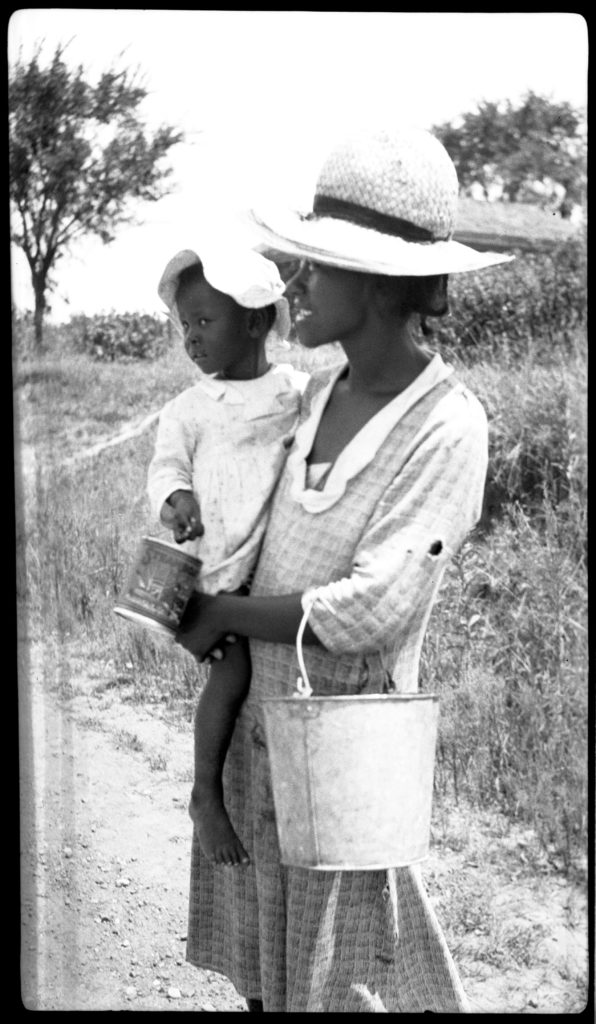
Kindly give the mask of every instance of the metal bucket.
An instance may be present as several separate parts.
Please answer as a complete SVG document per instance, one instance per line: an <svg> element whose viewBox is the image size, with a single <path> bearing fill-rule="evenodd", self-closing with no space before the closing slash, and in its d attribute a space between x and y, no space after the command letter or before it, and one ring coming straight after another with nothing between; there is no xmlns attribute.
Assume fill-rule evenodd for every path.
<svg viewBox="0 0 596 1024"><path fill-rule="evenodd" d="M263 709L281 860L285 865L322 870L364 870L411 865L428 857L430 834L434 765L438 718L438 698L434 695L412 693L322 697L312 695L302 660L299 630L298 655L304 678L298 680L298 695L264 700Z"/></svg>
<svg viewBox="0 0 596 1024"><path fill-rule="evenodd" d="M414 864L428 856L438 705L437 696L413 694L397 695L373 695L270 699L264 702L265 727L282 864L325 870L373 869Z"/></svg>
<svg viewBox="0 0 596 1024"><path fill-rule="evenodd" d="M143 537L133 564L124 590L113 610L118 614L170 638L175 636L189 599L195 588L202 561L180 550L175 544L149 537Z"/></svg>

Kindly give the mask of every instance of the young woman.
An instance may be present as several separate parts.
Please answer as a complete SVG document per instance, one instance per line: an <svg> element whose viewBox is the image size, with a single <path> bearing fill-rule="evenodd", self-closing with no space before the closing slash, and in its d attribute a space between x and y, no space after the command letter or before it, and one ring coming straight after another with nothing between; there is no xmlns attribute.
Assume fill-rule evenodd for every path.
<svg viewBox="0 0 596 1024"><path fill-rule="evenodd" d="M262 711L264 697L293 694L298 673L295 639L305 609L311 609L304 636L307 673L317 695L416 690L419 656L428 619L447 561L479 518L487 464L487 422L481 405L440 359L421 344L420 317L446 313L448 274L483 268L508 258L477 253L452 241L458 186L454 166L441 144L426 132L402 130L367 134L346 142L331 153L320 173L312 213L307 217L254 215L264 244L304 260L288 286L300 343L311 349L339 340L346 357L336 368L314 374L305 392L299 427L275 496L250 595L197 595L177 639L201 660L229 634L249 637L253 672L249 694L237 721L223 776L228 812L252 862L248 867L230 871L207 863L195 842L192 855L188 958L193 964L225 973L248 1001L249 1009L273 1012L455 1012L467 1009L461 983L416 868L335 872L298 869L280 863Z"/></svg>

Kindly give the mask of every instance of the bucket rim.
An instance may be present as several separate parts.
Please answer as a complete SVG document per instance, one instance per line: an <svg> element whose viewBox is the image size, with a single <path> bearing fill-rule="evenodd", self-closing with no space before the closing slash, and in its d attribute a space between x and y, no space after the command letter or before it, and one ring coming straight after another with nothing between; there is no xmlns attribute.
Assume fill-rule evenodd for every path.
<svg viewBox="0 0 596 1024"><path fill-rule="evenodd" d="M289 867L295 867L322 872L352 872L389 870L396 868L408 867L423 863L430 856L428 851L418 856L393 858L391 865L386 862L388 858L382 858L378 860L364 861L358 864L348 860L335 863L315 863L314 860L302 859L281 853L280 858L282 865Z"/></svg>
<svg viewBox="0 0 596 1024"><path fill-rule="evenodd" d="M439 694L419 693L357 694L327 695L317 695L313 694L306 696L299 693L287 696L271 697L262 698L262 704L289 704L323 702L329 703L370 702L381 702L385 703L389 700L394 702L413 701L426 701L439 702Z"/></svg>

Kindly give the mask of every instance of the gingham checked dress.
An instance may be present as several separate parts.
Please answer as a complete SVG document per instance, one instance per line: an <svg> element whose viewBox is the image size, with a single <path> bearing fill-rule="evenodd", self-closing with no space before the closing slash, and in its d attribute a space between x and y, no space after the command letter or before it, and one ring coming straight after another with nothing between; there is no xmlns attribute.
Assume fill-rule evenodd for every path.
<svg viewBox="0 0 596 1024"><path fill-rule="evenodd" d="M416 381L368 422L335 463L322 488L309 487L307 456L329 391L343 368L314 376L305 392L301 423L275 497L251 593L257 596L296 593L317 597L309 621L324 647L304 647L304 660L315 694L344 694L385 691L389 672L398 691L417 690L419 657L430 610L447 561L479 517L487 464L487 423L482 407L436 355ZM224 773L225 807L252 861L247 869L211 866L193 838L187 954L190 963L226 974L243 997L263 1000L265 1012L462 1012L468 1009L461 982L416 868L329 872L284 867L280 862L261 707L263 697L293 693L299 671L294 646L251 641L253 673L250 692L237 722Z"/></svg>

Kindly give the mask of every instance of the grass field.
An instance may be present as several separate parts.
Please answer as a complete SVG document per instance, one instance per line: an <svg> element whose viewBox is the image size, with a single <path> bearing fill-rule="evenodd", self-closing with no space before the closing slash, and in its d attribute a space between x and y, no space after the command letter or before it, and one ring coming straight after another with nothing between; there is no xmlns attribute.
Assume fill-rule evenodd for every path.
<svg viewBox="0 0 596 1024"><path fill-rule="evenodd" d="M529 345L512 361L510 352L496 359L492 338L490 359L458 360L457 371L484 403L491 423L491 460L484 520L451 565L432 615L423 653L422 686L441 696L441 721L436 770L437 815L447 799L498 810L534 829L542 851L558 869L572 875L584 872L587 829L587 660L585 335L578 327L542 359L540 344ZM72 348L66 333L56 330L46 353L35 357L17 349L14 370L17 451L19 456L17 533L19 618L22 633L42 635L58 660L74 665L93 659L109 685L125 686L142 701L153 700L189 718L196 698L197 676L194 661L184 652L129 626L111 611L141 534L158 532L149 515L144 484L154 436L154 424L138 435L86 458L86 449L141 420L192 380L193 369L177 344L156 359L102 362ZM273 358L309 369L313 359L296 345L273 353ZM319 365L341 359L341 351L332 347L315 355ZM63 671L63 686L69 686L69 672Z"/></svg>

